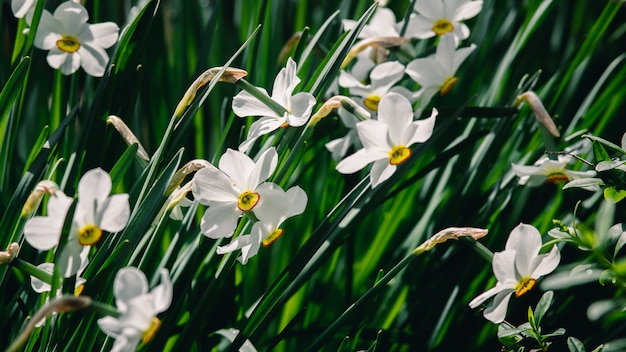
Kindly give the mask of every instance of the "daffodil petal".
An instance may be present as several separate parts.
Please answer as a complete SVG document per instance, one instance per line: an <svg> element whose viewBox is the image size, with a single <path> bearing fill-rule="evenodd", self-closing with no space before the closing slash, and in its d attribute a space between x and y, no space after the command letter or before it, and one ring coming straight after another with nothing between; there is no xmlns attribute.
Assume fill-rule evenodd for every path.
<svg viewBox="0 0 626 352"><path fill-rule="evenodd" d="M276 112L246 91L241 91L233 98L232 107L233 111L236 115L240 117L255 116L264 116L279 117ZM261 91L262 94L266 95L268 99L271 99L269 95L265 89L256 87Z"/></svg>
<svg viewBox="0 0 626 352"><path fill-rule="evenodd" d="M372 188L376 187L383 182L393 175L398 166L390 164L387 159L382 159L380 160L376 160L373 164L370 173L370 179L372 184Z"/></svg>
<svg viewBox="0 0 626 352"><path fill-rule="evenodd" d="M209 238L216 239L227 237L231 237L237 225L237 222L242 212L237 209L236 205L230 205L217 206L210 206L205 212L202 218L200 226L203 234Z"/></svg>
<svg viewBox="0 0 626 352"><path fill-rule="evenodd" d="M497 293L491 305L486 308L483 313L485 318L497 324L502 322L504 320L508 306L509 301L513 292L515 292L511 289L507 289Z"/></svg>

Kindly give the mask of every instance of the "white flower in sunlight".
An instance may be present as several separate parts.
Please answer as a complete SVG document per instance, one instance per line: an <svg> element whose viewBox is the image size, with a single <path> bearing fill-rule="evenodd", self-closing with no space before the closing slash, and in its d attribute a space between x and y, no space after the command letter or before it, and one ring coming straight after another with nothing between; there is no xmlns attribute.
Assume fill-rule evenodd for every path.
<svg viewBox="0 0 626 352"><path fill-rule="evenodd" d="M421 86L421 95L422 99L428 101L439 91L442 96L449 92L452 87L459 79L455 76L457 70L466 58L472 53L476 46L473 44L468 47L456 50L452 36L448 35L443 35L441 39L435 54L429 57L415 59L408 64L406 68L406 74Z"/></svg>
<svg viewBox="0 0 626 352"><path fill-rule="evenodd" d="M343 137L330 141L325 144L326 149L332 153L332 158L338 161L343 158L351 147L358 149L362 147L356 127L356 124L360 121L356 116L341 107L338 111L338 115L343 123L349 130L347 134Z"/></svg>
<svg viewBox="0 0 626 352"><path fill-rule="evenodd" d="M258 88L262 94L285 108L288 111L282 116L247 91L241 91L233 98L232 107L235 114L240 117L255 116L263 116L252 124L248 133L247 140L242 143L238 149L244 152L247 151L257 138L273 131L281 127L289 126L298 127L304 125L308 120L316 101L312 94L306 92L302 92L292 95L295 88L301 81L296 75L296 64L294 60L289 58L285 68L281 69L274 82L271 98L264 88Z"/></svg>
<svg viewBox="0 0 626 352"><path fill-rule="evenodd" d="M430 117L419 121L413 121L413 114L412 107L408 99L398 93L389 93L382 98L379 105L378 120L365 120L356 124L359 137L364 147L341 161L335 168L340 172L346 174L353 173L360 170L369 164L373 162L370 177L373 188L390 177L395 171L398 165L407 160L411 154L410 146L416 143L422 143L428 140L432 134L438 110L434 109Z"/></svg>
<svg viewBox="0 0 626 352"><path fill-rule="evenodd" d="M63 74L68 75L77 71L80 66L90 75L97 77L103 76L109 57L105 50L115 44L118 37L119 28L114 22L108 22L96 24L87 24L88 14L83 6L72 1L65 1L54 12L54 16L46 10L43 11L35 39L34 44L38 48L49 51L47 58L49 65L55 69L60 69Z"/></svg>
<svg viewBox="0 0 626 352"><path fill-rule="evenodd" d="M344 71L340 71L339 82L340 86L349 89L350 94L363 98L363 105L372 111L377 111L379 102L383 96L389 92L393 91L394 85L404 77L404 66L396 61L389 61L375 66L370 73L370 84L364 84L357 78Z"/></svg>
<svg viewBox="0 0 626 352"><path fill-rule="evenodd" d="M61 272L64 277L69 277L73 275L79 270L81 263L80 255L84 246L89 246L98 242L102 236L103 231L112 232L121 231L127 224L130 215L129 194L116 194L109 196L112 188L112 182L109 174L100 168L96 168L85 173L78 183L78 203L76 207L68 240L60 254ZM30 219L25 223L24 232L26 241L38 250L49 250L58 244L65 217L72 202L72 199L57 191L57 196L51 197L48 203L48 216L38 216Z"/></svg>
<svg viewBox="0 0 626 352"><path fill-rule="evenodd" d="M202 204L209 206L201 221L201 232L208 237L215 239L232 236L240 216L245 213L252 212L259 219L263 218L267 211L271 211L271 205L276 197L280 197L282 189L273 183L265 182L275 170L278 158L275 148L270 148L260 155L256 162L242 152L229 149L222 156L219 162L219 169L211 165L197 171L193 179L193 193L195 200Z"/></svg>
<svg viewBox="0 0 626 352"><path fill-rule="evenodd" d="M157 286L148 293L148 282L144 273L133 267L127 267L119 270L114 280L114 293L117 307L121 314L118 318L110 316L98 319L98 325L106 334L115 338L115 342L112 351L135 351L140 341L149 342L160 326L162 322L155 316L169 308L172 300L173 290L168 270L160 269L161 279L161 284Z"/></svg>
<svg viewBox="0 0 626 352"><path fill-rule="evenodd" d="M241 249L241 256L237 258L242 264L246 264L250 258L257 254L261 244L268 246L280 237L284 231L280 226L287 219L303 212L307 203L307 194L299 187L296 186L291 188L286 192L280 190L279 195L272 204L271 208L260 216L260 221L255 222L252 228L250 234L239 236L227 245L218 247L216 252L220 254L228 253Z"/></svg>
<svg viewBox="0 0 626 352"><path fill-rule="evenodd" d="M482 9L483 1L453 0L418 0L415 4L414 9L418 14L411 15L405 36L414 38L425 39L433 37L437 35L440 36L450 33L454 38L456 46L460 40L468 38L470 33L469 28L464 24L459 21L461 21L475 17Z"/></svg>
<svg viewBox="0 0 626 352"><path fill-rule="evenodd" d="M365 38L384 37L396 37L400 35L396 29L396 17L391 9L379 7L372 16L368 24L364 26L359 34L358 38L367 39ZM348 19L344 19L342 22L344 30L347 31L355 27L357 21Z"/></svg>
<svg viewBox="0 0 626 352"><path fill-rule="evenodd" d="M543 159L537 165L529 166L514 164L512 164L512 169L515 174L520 177L520 184L535 187L547 182L552 183L557 183L563 181L569 181L582 178L594 177L596 173L594 170L580 171L574 171L567 169L567 161Z"/></svg>
<svg viewBox="0 0 626 352"><path fill-rule="evenodd" d="M512 294L519 298L534 287L537 279L554 271L560 262L560 253L558 248L555 244L548 254L539 254L542 244L541 236L538 230L531 225L521 224L511 231L505 246L505 250L494 254L492 264L494 273L497 279L496 286L490 289L473 299L469 304L470 308L475 308L491 297L495 296L492 304L483 311L485 318L495 323L499 323L503 321L506 315L508 303Z"/></svg>

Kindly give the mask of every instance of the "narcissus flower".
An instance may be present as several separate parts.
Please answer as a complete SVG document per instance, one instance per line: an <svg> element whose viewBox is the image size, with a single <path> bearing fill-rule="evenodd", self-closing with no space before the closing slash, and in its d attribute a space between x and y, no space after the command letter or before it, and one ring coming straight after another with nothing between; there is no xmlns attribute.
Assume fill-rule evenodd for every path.
<svg viewBox="0 0 626 352"><path fill-rule="evenodd" d="M260 220L253 225L250 234L240 236L227 245L218 247L217 252L219 254L229 253L241 249L241 255L238 259L242 264L246 264L250 258L257 254L261 244L268 246L280 237L284 231L280 226L287 219L303 212L307 203L307 194L299 187L296 186L291 188L286 192L280 190L280 194L274 201L265 213L262 213Z"/></svg>
<svg viewBox="0 0 626 352"><path fill-rule="evenodd" d="M34 42L35 47L45 50L49 50L47 60L50 66L55 69L60 69L63 74L68 75L77 71L80 66L90 75L97 77L103 76L109 57L105 50L115 44L118 38L119 27L114 22L108 22L96 24L87 24L88 14L83 6L72 1L65 1L54 11L54 15L45 10L43 11Z"/></svg>
<svg viewBox="0 0 626 352"><path fill-rule="evenodd" d="M394 86L404 75L404 66L396 61L390 61L377 65L370 73L370 84L363 84L355 77L344 71L341 70L338 83L341 87L348 88L352 96L358 96L363 98L363 105L372 111L377 111L380 100L384 95L391 91Z"/></svg>
<svg viewBox="0 0 626 352"><path fill-rule="evenodd" d="M219 169L211 165L198 170L194 176L192 191L195 199L200 203L209 206L201 221L201 230L204 235L214 239L232 236L240 216L245 213L252 213L258 218L263 218L266 211L272 209L263 206L274 203L273 199L280 196L282 189L273 183L265 182L275 170L278 158L275 148L270 148L260 155L256 162L242 152L228 149L219 162Z"/></svg>
<svg viewBox="0 0 626 352"><path fill-rule="evenodd" d="M85 173L78 183L78 203L76 207L68 240L61 252L60 259L60 269L63 276L70 277L79 270L81 262L80 256L84 246L88 246L98 243L104 232L117 232L122 230L127 224L130 214L130 208L128 194L116 194L109 196L112 188L112 182L109 174L100 168L96 168ZM24 233L26 241L38 250L48 250L59 244L60 235L67 212L73 200L59 191L48 202L48 216L36 216L27 221L24 228Z"/></svg>
<svg viewBox="0 0 626 352"><path fill-rule="evenodd" d="M531 166L512 164L512 169L515 174L520 177L520 184L525 184L529 186L538 186L546 182L553 183L557 183L563 181L569 181L582 178L594 177L596 173L594 170L580 171L574 171L567 169L567 161L544 159L539 162L539 164Z"/></svg>
<svg viewBox="0 0 626 352"><path fill-rule="evenodd" d="M232 107L235 114L240 117L255 116L263 116L258 120L251 125L246 141L240 145L239 150L246 152L256 139L261 136L269 133L281 127L288 126L298 127L304 125L310 116L315 102L313 95L307 92L302 92L292 95L295 88L301 81L296 75L296 62L289 57L286 67L281 70L275 79L271 98L265 89L256 87L268 100L272 100L284 108L287 111L281 115L247 91L242 91L233 98Z"/></svg>
<svg viewBox="0 0 626 352"><path fill-rule="evenodd" d="M118 271L114 283L114 293L117 307L121 314L117 319L111 316L98 319L98 325L106 334L115 338L115 342L112 351L135 351L140 341L149 342L160 326L161 322L156 316L167 309L171 304L173 292L172 284L167 269L160 269L162 283L148 292L148 282L143 272L133 267L127 267Z"/></svg>
<svg viewBox="0 0 626 352"><path fill-rule="evenodd" d="M438 112L435 108L429 118L418 121L413 121L413 112L412 107L408 99L398 93L389 93L382 98L379 104L378 120L365 120L356 124L357 131L361 142L364 147L341 161L335 168L340 172L346 174L353 173L360 170L369 164L373 163L370 175L372 187L375 187L390 177L395 171L398 165L406 161L411 155L410 146L416 143L423 143L431 137Z"/></svg>
<svg viewBox="0 0 626 352"><path fill-rule="evenodd" d="M476 46L474 45L456 50L455 48L453 37L449 35L441 36L441 40L437 47L435 55L425 58L419 58L412 61L406 66L406 74L421 86L421 95L423 100L429 100L438 92L443 95L449 92L458 79L455 75L457 70L463 62L472 52Z"/></svg>
<svg viewBox="0 0 626 352"><path fill-rule="evenodd" d="M417 0L415 4L414 9L418 14L411 15L405 36L423 39L450 34L455 38L455 46L459 41L468 38L470 33L468 26L460 22L474 17L481 11L482 7L483 1L449 0Z"/></svg>
<svg viewBox="0 0 626 352"><path fill-rule="evenodd" d="M548 254L539 254L542 244L541 236L538 230L530 225L520 223L511 233L505 245L505 250L494 254L492 264L494 273L497 279L496 286L483 293L472 300L469 304L470 308L475 308L494 295L493 303L484 310L485 318L495 323L500 323L505 319L508 303L512 295L520 297L534 287L537 279L554 271L560 262L560 253L558 247L553 246Z"/></svg>

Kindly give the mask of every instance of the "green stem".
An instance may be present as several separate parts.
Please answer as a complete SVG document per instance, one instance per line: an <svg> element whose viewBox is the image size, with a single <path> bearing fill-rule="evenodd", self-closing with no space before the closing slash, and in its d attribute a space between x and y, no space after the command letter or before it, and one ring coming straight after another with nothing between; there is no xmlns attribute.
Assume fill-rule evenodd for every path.
<svg viewBox="0 0 626 352"><path fill-rule="evenodd" d="M26 274L34 277L48 284L52 284L52 274L41 269L28 262L25 261L19 258L15 258L11 261L10 265L20 270Z"/></svg>
<svg viewBox="0 0 626 352"><path fill-rule="evenodd" d="M288 113L288 110L265 94L259 89L248 82L242 78L235 82L238 87L246 91L259 100L275 112L280 116L284 116L284 114Z"/></svg>

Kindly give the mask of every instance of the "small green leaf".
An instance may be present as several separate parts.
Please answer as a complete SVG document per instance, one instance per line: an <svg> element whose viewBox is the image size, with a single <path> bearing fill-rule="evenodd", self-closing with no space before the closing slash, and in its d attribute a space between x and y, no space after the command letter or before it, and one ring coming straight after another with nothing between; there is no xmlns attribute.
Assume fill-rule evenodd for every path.
<svg viewBox="0 0 626 352"><path fill-rule="evenodd" d="M535 319L533 311L531 307L528 307L528 321L531 327L534 331L538 331L537 326L538 325Z"/></svg>
<svg viewBox="0 0 626 352"><path fill-rule="evenodd" d="M608 201L612 202L613 203L617 203L619 202L626 197L626 190L618 190L612 187L608 187L604 189L604 198Z"/></svg>
<svg viewBox="0 0 626 352"><path fill-rule="evenodd" d="M540 325L543 317L550 307L552 303L554 294L553 291L546 291L542 296L535 309L535 317L537 325Z"/></svg>
<svg viewBox="0 0 626 352"><path fill-rule="evenodd" d="M588 135L584 135L582 136L589 139L593 142L594 150L594 154L596 151L596 147L603 147L598 151L604 150L603 155L608 156L608 152L606 150L603 146L605 146L626 156L626 150L617 145L602 138L596 136ZM610 160L610 157L602 157L604 158L597 158L597 160ZM596 153L596 157L598 156ZM623 142L623 137L622 140Z"/></svg>
<svg viewBox="0 0 626 352"><path fill-rule="evenodd" d="M558 328L558 329L551 333L542 336L545 338L551 337L560 336L564 335L566 332L567 331L563 328Z"/></svg>
<svg viewBox="0 0 626 352"><path fill-rule="evenodd" d="M567 342L568 348L570 352L586 352L586 350L583 343L579 340L573 337L568 337Z"/></svg>

